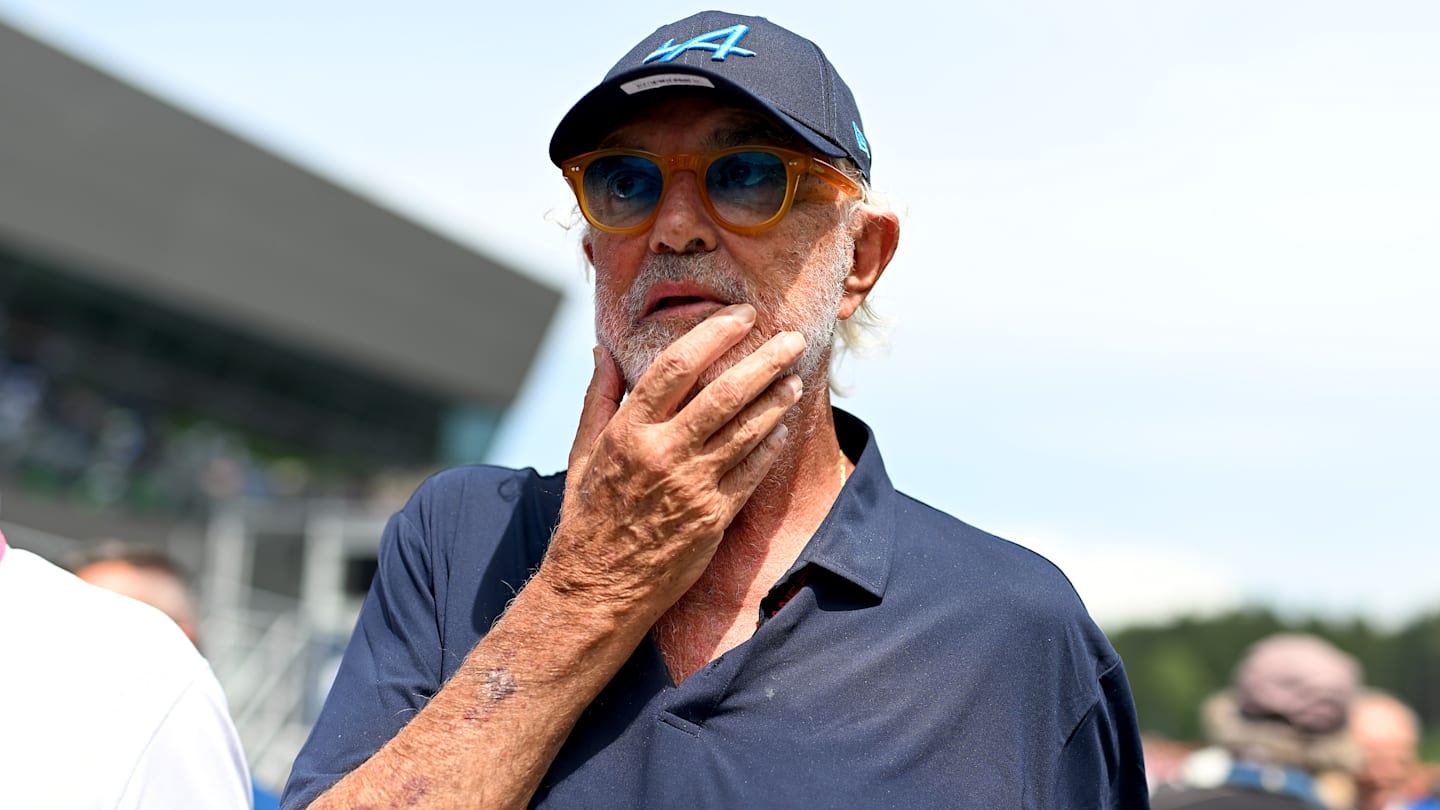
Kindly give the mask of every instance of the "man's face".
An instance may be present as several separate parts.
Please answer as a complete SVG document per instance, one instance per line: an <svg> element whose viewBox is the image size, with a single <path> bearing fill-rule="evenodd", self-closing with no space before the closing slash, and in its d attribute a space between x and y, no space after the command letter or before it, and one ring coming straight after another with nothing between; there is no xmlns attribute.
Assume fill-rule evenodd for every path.
<svg viewBox="0 0 1440 810"><path fill-rule="evenodd" d="M780 331L801 331L809 344L796 369L809 390L823 383L834 327L853 248L843 200L825 184L803 179L792 210L775 226L748 237L728 231L711 219L700 198L699 178L687 171L674 175L652 227L637 234L619 235L592 230L585 238L585 249L596 269L596 322L598 339L616 358L631 389L661 350L722 306L746 301L757 309L756 330L727 354L700 381L705 384ZM707 152L735 145L780 145L781 127L756 112L699 98L684 98L661 103L615 131L601 146L635 148L659 154Z"/></svg>
<svg viewBox="0 0 1440 810"><path fill-rule="evenodd" d="M1363 699L1352 708L1351 719L1352 734L1364 753L1364 763L1357 780L1363 793L1391 797L1405 786L1416 765L1418 746L1418 732L1409 716L1403 710L1384 699Z"/></svg>

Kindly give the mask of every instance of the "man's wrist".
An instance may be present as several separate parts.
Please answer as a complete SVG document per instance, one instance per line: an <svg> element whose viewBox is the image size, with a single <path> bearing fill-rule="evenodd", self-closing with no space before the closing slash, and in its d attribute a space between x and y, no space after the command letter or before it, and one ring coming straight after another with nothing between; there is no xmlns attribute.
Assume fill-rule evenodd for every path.
<svg viewBox="0 0 1440 810"><path fill-rule="evenodd" d="M564 636L591 636L598 642L634 635L637 642L658 616L652 616L635 594L623 594L612 586L575 577L547 559L512 604L512 610L522 602L535 619Z"/></svg>

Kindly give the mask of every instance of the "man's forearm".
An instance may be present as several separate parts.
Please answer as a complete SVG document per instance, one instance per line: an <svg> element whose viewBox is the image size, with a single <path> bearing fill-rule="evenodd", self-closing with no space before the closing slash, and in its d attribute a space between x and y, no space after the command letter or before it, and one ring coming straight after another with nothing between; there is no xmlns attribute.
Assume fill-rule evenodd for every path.
<svg viewBox="0 0 1440 810"><path fill-rule="evenodd" d="M316 808L399 807L524 807L578 718L632 652L651 625L649 611L621 610L617 606L588 603L574 594L555 594L541 573L522 590L508 612L475 647L451 679L395 738L311 805Z"/></svg>

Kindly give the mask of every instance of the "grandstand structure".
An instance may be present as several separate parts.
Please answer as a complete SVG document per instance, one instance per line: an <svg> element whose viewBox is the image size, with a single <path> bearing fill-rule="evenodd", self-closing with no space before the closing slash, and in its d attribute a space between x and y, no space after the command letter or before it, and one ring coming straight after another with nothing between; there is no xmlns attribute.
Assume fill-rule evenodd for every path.
<svg viewBox="0 0 1440 810"><path fill-rule="evenodd" d="M84 541L112 538L162 545L200 576L209 656L225 686L258 778L282 781L316 707L374 568L378 535L395 496L441 465L482 460L490 438L520 389L561 300L559 291L0 22L0 526L13 544L55 559Z"/></svg>

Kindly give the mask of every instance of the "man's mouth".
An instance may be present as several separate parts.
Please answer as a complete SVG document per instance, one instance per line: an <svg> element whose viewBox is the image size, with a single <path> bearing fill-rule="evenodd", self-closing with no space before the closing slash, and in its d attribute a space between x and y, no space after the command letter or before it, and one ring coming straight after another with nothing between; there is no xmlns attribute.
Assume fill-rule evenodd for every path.
<svg viewBox="0 0 1440 810"><path fill-rule="evenodd" d="M730 303L708 290L701 289L693 284L662 283L649 292L643 318L685 318L704 317Z"/></svg>

